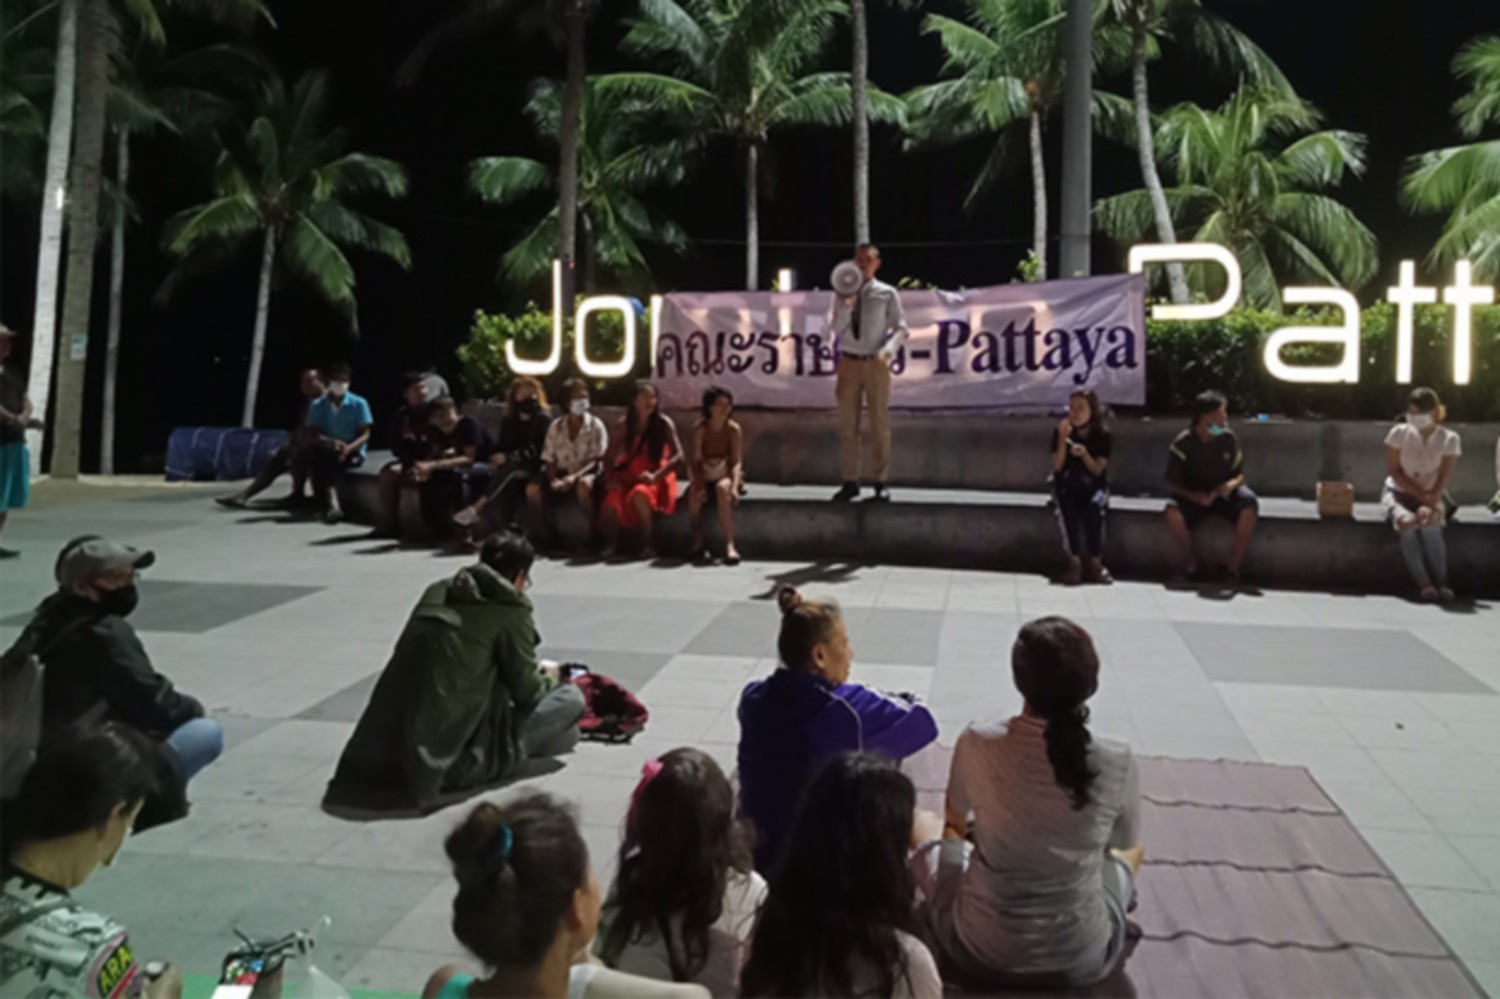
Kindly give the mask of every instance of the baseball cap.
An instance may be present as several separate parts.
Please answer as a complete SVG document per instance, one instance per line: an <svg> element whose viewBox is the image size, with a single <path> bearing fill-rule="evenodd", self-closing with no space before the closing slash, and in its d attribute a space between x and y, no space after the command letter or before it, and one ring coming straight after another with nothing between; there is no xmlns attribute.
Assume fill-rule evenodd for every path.
<svg viewBox="0 0 1500 999"><path fill-rule="evenodd" d="M56 571L57 580L64 589L71 589L76 583L85 582L127 568L145 569L155 563L155 553L95 537L73 542L65 548L59 558Z"/></svg>
<svg viewBox="0 0 1500 999"><path fill-rule="evenodd" d="M18 335L15 330L11 329L2 322L0 322L0 336L18 337Z"/></svg>

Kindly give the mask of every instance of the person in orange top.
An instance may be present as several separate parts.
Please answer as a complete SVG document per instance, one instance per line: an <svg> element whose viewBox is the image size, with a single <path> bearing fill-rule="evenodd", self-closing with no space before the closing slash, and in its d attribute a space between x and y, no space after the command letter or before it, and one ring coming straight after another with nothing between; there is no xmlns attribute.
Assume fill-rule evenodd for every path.
<svg viewBox="0 0 1500 999"><path fill-rule="evenodd" d="M658 391L650 381L639 381L634 400L612 441L611 455L605 464L608 470L601 516L606 544L605 555L610 557L617 550L620 527L641 530L644 534L642 556L653 559L652 517L655 512L675 513L678 494L678 470L684 463L685 455L674 421L661 412Z"/></svg>

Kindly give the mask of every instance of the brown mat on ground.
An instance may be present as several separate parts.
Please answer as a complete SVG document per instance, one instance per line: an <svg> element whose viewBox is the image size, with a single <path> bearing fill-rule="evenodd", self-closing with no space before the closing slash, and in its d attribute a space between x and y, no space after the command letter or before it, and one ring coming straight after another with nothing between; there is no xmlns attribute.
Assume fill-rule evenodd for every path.
<svg viewBox="0 0 1500 999"><path fill-rule="evenodd" d="M1381 860L1304 769L1258 764L1141 758L1147 862L1138 881L1139 907L1132 916L1143 934L1122 969L1104 983L1083 993L1090 996L1191 997L1474 997L1484 995L1450 949L1433 930ZM951 749L934 748L909 761L907 769L918 786L922 807L941 811Z"/></svg>

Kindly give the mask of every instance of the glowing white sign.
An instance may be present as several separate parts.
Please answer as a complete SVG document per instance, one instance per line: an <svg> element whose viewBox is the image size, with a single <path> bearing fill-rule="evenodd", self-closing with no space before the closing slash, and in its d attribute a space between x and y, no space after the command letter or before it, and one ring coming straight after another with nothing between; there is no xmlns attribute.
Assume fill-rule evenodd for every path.
<svg viewBox="0 0 1500 999"><path fill-rule="evenodd" d="M512 373L544 377L556 371L561 359L563 335L563 261L554 259L552 270L553 281L552 336L549 352L545 359L540 360L521 358L516 354L513 339L506 342L506 353L507 363ZM582 343L578 351L583 354Z"/></svg>
<svg viewBox="0 0 1500 999"><path fill-rule="evenodd" d="M576 359L579 370L589 377L604 379L625 377L631 373L636 363L636 340L637 328L634 304L629 299L619 296L604 295L587 298L580 303L575 316L576 348ZM613 362L597 362L589 358L586 347L587 339L587 321L595 312L615 310L621 314L624 324L624 346L621 358Z"/></svg>
<svg viewBox="0 0 1500 999"><path fill-rule="evenodd" d="M1282 297L1288 305L1332 305L1344 311L1344 324L1330 327L1288 327L1273 332L1265 344L1264 361L1268 372L1280 380L1302 383L1356 383L1359 379L1359 306L1354 296L1339 288L1285 288ZM1226 294L1215 302L1190 305L1158 305L1153 308L1153 319L1199 321L1225 317L1238 303L1243 281L1239 260L1226 248L1217 244L1186 243L1182 244L1144 244L1131 248L1128 265L1132 273L1142 273L1147 263L1214 261L1226 269ZM1474 307L1495 304L1495 287L1474 285L1471 261L1457 262L1453 285L1441 290L1441 302L1454 308L1454 383L1468 385L1472 377ZM1402 262L1398 286L1388 289L1387 300L1397 307L1396 383L1409 385L1413 378L1413 349L1416 306L1439 302L1439 288L1417 286L1415 262ZM1280 356L1287 346L1296 343L1341 343L1345 355L1339 364L1321 367L1288 365Z"/></svg>

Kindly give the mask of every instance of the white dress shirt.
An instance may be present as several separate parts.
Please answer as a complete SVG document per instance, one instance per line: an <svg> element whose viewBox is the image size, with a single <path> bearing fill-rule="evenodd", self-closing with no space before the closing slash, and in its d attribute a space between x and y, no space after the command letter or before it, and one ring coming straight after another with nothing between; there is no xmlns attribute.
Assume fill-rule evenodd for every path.
<svg viewBox="0 0 1500 999"><path fill-rule="evenodd" d="M841 296L837 298L830 324L832 331L840 335L840 350L842 354L857 357L872 357L883 350L894 355L910 335L897 289L873 278L863 285L857 295L859 314L858 330L855 329L855 307L847 304Z"/></svg>

